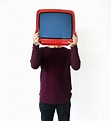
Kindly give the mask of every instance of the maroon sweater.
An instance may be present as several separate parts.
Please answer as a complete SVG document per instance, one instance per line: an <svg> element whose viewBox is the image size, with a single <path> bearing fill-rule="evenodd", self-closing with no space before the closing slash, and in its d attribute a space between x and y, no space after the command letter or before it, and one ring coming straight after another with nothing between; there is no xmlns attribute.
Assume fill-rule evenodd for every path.
<svg viewBox="0 0 111 121"><path fill-rule="evenodd" d="M33 45L32 55L31 58L30 63L31 61L31 66L33 69L37 69L40 65L41 69L40 80L40 101L49 104L61 104L67 102L71 97L71 88L72 90L71 82L70 69L70 65L74 70L78 70L80 67L80 60L78 52L77 46L75 46L70 49L64 48L66 47L58 48L53 48L43 47L39 48L39 46L37 46Z"/></svg>

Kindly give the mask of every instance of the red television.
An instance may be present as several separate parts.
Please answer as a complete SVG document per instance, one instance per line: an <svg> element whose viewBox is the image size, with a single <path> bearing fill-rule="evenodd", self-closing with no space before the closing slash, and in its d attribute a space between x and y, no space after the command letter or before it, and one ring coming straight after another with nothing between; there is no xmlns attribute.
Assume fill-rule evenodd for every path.
<svg viewBox="0 0 111 121"><path fill-rule="evenodd" d="M72 36L75 35L75 16L73 11L72 10L56 9L39 9L36 14L36 28L35 33L38 32L39 32L39 42L43 45L67 45L65 46L69 45L69 43L73 41Z"/></svg>

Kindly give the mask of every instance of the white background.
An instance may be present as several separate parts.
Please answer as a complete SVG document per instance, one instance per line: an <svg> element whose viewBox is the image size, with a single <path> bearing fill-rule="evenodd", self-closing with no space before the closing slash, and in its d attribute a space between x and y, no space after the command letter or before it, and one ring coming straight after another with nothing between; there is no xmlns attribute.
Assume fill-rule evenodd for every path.
<svg viewBox="0 0 111 121"><path fill-rule="evenodd" d="M111 0L32 0L28 1L24 0L0 0L0 121L40 121L39 102L39 77L40 69L34 71L30 66L30 61L32 49L32 42L33 44L32 36L35 30L36 11L41 8L51 8L70 9L75 12L76 22L76 30L78 34L79 38L78 47L81 60L81 69L78 71L73 71L71 68L73 90L72 91L73 95L71 100L72 104L71 111L71 121L111 121L111 58L111 22ZM57 121L57 115L55 112L54 121Z"/></svg>

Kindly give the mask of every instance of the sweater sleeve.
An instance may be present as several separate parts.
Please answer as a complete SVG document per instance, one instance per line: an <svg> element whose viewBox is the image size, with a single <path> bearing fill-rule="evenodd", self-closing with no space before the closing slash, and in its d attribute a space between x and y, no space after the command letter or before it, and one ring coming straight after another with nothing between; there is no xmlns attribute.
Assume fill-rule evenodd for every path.
<svg viewBox="0 0 111 121"><path fill-rule="evenodd" d="M40 50L39 45L37 46L33 44L32 53L30 61L31 65L32 68L35 69L39 68L39 67L41 64L41 57L42 59L41 54L41 48Z"/></svg>
<svg viewBox="0 0 111 121"><path fill-rule="evenodd" d="M80 67L81 62L79 57L77 45L73 47L71 47L71 66L74 70L78 70Z"/></svg>

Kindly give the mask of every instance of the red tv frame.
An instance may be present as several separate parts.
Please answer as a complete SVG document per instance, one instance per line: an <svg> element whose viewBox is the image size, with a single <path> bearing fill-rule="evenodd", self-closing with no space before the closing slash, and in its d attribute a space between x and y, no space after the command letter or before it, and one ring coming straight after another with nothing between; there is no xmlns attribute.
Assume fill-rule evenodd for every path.
<svg viewBox="0 0 111 121"><path fill-rule="evenodd" d="M67 13L71 15L72 17L71 16L72 20L72 35L75 35L75 16L73 11L71 10L57 9L39 9L36 14L36 28L35 33L37 33L39 31L40 27L39 28L40 23L40 19L38 18L40 18L40 14L43 13L51 13L49 12L54 13ZM58 38L42 38L40 36L38 41L43 45L67 45L65 46L69 45L69 43L73 41L72 37L68 39Z"/></svg>

